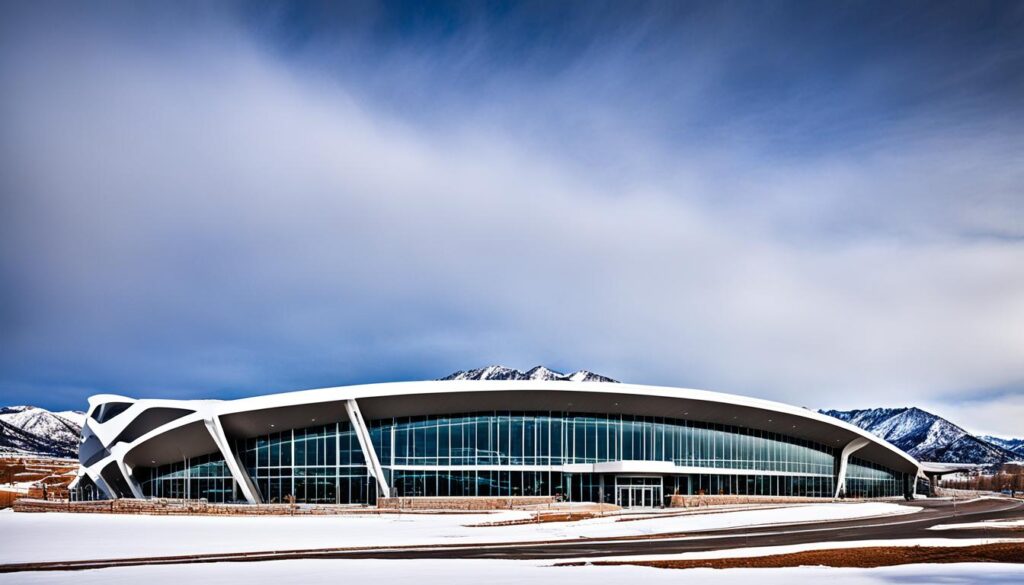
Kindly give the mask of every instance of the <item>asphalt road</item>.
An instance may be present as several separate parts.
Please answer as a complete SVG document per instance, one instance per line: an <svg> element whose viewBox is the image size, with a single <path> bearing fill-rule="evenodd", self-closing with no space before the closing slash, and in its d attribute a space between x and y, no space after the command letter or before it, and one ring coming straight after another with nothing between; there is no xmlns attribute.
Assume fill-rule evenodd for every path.
<svg viewBox="0 0 1024 585"><path fill-rule="evenodd" d="M860 540L884 540L918 538L994 538L1015 536L1005 529L982 529L929 531L930 526L998 519L1024 519L1024 501L987 499L953 505L950 501L919 501L914 504L925 508L919 513L892 517L719 530L641 538L615 539L515 545L444 547L366 551L341 551L316 556L322 558L422 559L430 558L490 559L547 559L666 554L754 547Z"/></svg>
<svg viewBox="0 0 1024 585"><path fill-rule="evenodd" d="M779 546L809 543L863 540L884 540L922 538L994 538L1015 536L1005 529L981 529L929 531L930 526L998 519L1024 519L1024 502L1009 500L981 500L968 503L957 503L955 510L952 502L915 502L926 509L914 514L882 518L734 529L690 533L678 537L536 545L483 548L456 551L432 550L410 551L395 551L395 556L367 556L358 558L475 558L542 559L667 554L751 547Z"/></svg>
<svg viewBox="0 0 1024 585"><path fill-rule="evenodd" d="M91 561L47 562L0 565L0 573L31 571L64 571L126 566L308 559L557 559L664 554L826 542L923 538L995 538L1020 536L1019 532L1002 529L979 529L928 531L930 526L1000 519L1024 519L1024 500L985 499L955 504L945 500L919 500L913 504L925 508L917 513L890 517L693 532L683 534L529 543L417 546L357 549L322 549L95 560Z"/></svg>

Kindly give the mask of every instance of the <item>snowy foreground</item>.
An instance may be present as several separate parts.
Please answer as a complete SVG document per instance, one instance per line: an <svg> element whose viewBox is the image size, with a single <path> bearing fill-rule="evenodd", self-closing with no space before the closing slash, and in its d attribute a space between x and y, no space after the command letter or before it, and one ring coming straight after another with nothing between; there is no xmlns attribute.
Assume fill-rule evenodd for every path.
<svg viewBox="0 0 1024 585"><path fill-rule="evenodd" d="M698 530L916 513L920 508L886 503L820 504L678 516L661 515L623 522L611 517L563 523L481 527L472 525L525 518L526 512L460 515L382 515L315 517L187 517L68 514L18 514L0 511L0 534L6 535L0 551L0 563L152 556L177 554L310 548L529 541L689 532ZM464 560L341 560L333 559L129 567L66 572L32 572L0 574L0 585L145 583L155 585L188 583L221 584L301 583L309 585L359 581L393 583L454 583L591 585L595 583L643 581L645 585L686 582L716 585L769 585L827 581L829 585L971 583L995 585L1024 583L1024 564L969 563L955 564L922 564L870 569L807 567L775 569L662 569L633 566L554 566L554 561ZM828 543L635 557L628 560L685 559L766 555L826 548L873 546L963 546L992 541L933 539Z"/></svg>
<svg viewBox="0 0 1024 585"><path fill-rule="evenodd" d="M78 585L129 583L144 583L151 585L201 583L205 585L301 583L305 585L348 583L414 583L425 585L444 583L486 583L490 585L550 584L565 585L593 585L597 583L642 583L649 585L690 583L720 585L789 585L795 582L841 585L894 584L906 585L959 584L1018 585L1024 581L1024 564L971 563L938 565L921 564L871 569L841 569L817 567L774 569L700 569L678 570L630 566L600 566L554 567L550 563L518 561L448 560L300 560L251 563L134 567L85 571L72 573L44 572L0 575L0 583L25 585L74 583Z"/></svg>
<svg viewBox="0 0 1024 585"><path fill-rule="evenodd" d="M676 516L656 515L652 518L619 522L620 515L572 522L481 527L472 525L526 518L526 512L507 512L491 514L426 515L418 514L300 517L149 516L51 513L29 514L0 511L0 534L6 535L0 551L0 563L81 560L192 554L344 547L520 542L692 532L698 530L910 514L921 509L887 502L809 504L775 508Z"/></svg>

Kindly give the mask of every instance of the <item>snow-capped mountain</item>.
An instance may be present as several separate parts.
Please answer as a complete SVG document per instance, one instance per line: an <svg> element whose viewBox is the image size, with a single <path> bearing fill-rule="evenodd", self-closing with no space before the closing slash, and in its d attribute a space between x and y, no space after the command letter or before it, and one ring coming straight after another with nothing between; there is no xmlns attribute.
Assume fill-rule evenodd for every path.
<svg viewBox="0 0 1024 585"><path fill-rule="evenodd" d="M987 442L1013 452L1018 455L1022 459L1024 459L1024 439L1006 439L998 437L982 435L984 436L979 437Z"/></svg>
<svg viewBox="0 0 1024 585"><path fill-rule="evenodd" d="M970 434L962 428L941 417L914 407L906 408L881 408L845 411L823 410L819 412L853 424L882 438L921 461L953 463L969 463L991 465L1018 459L1019 455L1008 449Z"/></svg>
<svg viewBox="0 0 1024 585"><path fill-rule="evenodd" d="M537 366L525 372L498 365L487 366L487 367L463 371L458 371L439 379L442 380L532 380L555 381L600 382L616 383L619 381L584 370L579 370L570 374L564 374L547 368L543 366Z"/></svg>
<svg viewBox="0 0 1024 585"><path fill-rule="evenodd" d="M81 427L84 422L84 413L76 411L51 412L45 409L32 406L0 407L0 452L33 454L60 457L77 457Z"/></svg>

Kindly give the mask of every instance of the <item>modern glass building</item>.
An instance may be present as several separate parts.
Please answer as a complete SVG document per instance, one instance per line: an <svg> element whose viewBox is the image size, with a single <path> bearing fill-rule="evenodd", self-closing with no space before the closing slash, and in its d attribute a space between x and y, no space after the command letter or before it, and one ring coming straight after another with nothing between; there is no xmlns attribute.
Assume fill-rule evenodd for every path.
<svg viewBox="0 0 1024 585"><path fill-rule="evenodd" d="M329 388L226 401L135 400L113 395L92 396L82 441L79 487L110 497L206 499L215 502L275 503L286 502L375 505L379 498L548 496L571 501L600 501L626 506L661 506L676 494L875 498L900 497L913 492L920 464L902 451L854 426L808 410L767 401L706 391L597 382L477 381L433 381Z"/></svg>

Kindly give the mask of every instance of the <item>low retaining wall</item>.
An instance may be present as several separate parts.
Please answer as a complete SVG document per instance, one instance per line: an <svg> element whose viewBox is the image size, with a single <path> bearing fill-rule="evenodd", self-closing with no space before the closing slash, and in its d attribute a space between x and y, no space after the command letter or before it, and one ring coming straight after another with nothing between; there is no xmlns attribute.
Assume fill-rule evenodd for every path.
<svg viewBox="0 0 1024 585"><path fill-rule="evenodd" d="M24 497L22 494L15 492L0 490L0 509L4 508L11 507L13 503L18 499Z"/></svg>
<svg viewBox="0 0 1024 585"><path fill-rule="evenodd" d="M74 502L23 498L16 500L12 506L15 512L33 513L56 512L116 514L176 515L261 516L376 514L391 514L396 512L491 510L543 505L553 503L554 499L550 497L485 498L378 498L378 507L338 505L290 504L213 504L200 500L155 499L151 500L125 499Z"/></svg>
<svg viewBox="0 0 1024 585"><path fill-rule="evenodd" d="M753 504L781 504L804 503L825 503L833 501L827 498L798 497L756 496L729 495L672 495L670 498L669 507L676 508L692 508L716 505Z"/></svg>
<svg viewBox="0 0 1024 585"><path fill-rule="evenodd" d="M972 490L934 486L933 491L934 495L940 497L972 498L977 497L999 495L999 493L991 490Z"/></svg>
<svg viewBox="0 0 1024 585"><path fill-rule="evenodd" d="M55 500L44 500L23 497L15 500L12 505L15 512L36 513L51 512L169 515L270 516L364 514L427 511L481 511L524 508L532 509L556 503L553 496L524 496L520 497L436 497L378 498L377 507L303 504L292 505L286 504L213 504L200 500L155 499L151 500L124 499L74 502ZM672 508L695 508L707 506L747 504L825 503L833 500L821 498L718 495L672 495L669 504Z"/></svg>
<svg viewBox="0 0 1024 585"><path fill-rule="evenodd" d="M13 505L14 511L30 513L53 512L160 515L277 516L306 515L340 515L358 513L379 513L375 508L347 506L313 505L301 504L293 506L286 504L253 505L245 504L211 504L203 501L189 500L166 500L162 499L148 500L126 499L77 502L59 501L47 501L35 499L22 498L15 501Z"/></svg>
<svg viewBox="0 0 1024 585"><path fill-rule="evenodd" d="M402 510L485 510L510 509L555 503L555 498L551 496L522 496L520 497L408 497L378 498L377 504L380 509Z"/></svg>

